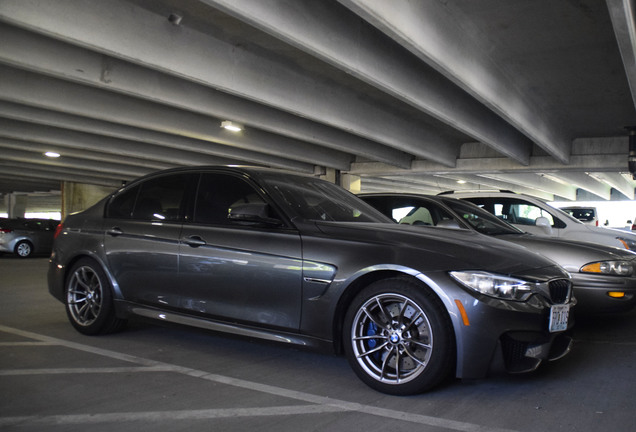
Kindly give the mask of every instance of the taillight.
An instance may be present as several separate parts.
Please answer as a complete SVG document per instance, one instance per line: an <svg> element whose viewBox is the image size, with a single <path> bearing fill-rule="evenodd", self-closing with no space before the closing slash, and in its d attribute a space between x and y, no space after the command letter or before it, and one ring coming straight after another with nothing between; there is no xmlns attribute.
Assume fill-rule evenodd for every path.
<svg viewBox="0 0 636 432"><path fill-rule="evenodd" d="M0 228L0 233L10 233L14 230L7 228Z"/></svg>
<svg viewBox="0 0 636 432"><path fill-rule="evenodd" d="M63 223L59 223L61 224L58 224L55 230L53 238L56 239L62 231L63 229Z"/></svg>

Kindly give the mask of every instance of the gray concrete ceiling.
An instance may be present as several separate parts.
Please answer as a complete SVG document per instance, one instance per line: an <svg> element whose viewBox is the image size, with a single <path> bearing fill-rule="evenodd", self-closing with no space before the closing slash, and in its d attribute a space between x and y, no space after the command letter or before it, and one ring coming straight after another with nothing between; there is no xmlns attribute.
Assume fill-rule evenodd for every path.
<svg viewBox="0 0 636 432"><path fill-rule="evenodd" d="M116 187L125 181L162 168L203 164L255 164L311 173L336 170L361 177L362 191L397 190L430 193L453 189L509 189L549 199L591 198L633 200L636 184L628 170L628 126L636 126L636 25L634 0L322 0L0 0L0 193L59 190L61 180ZM236 135L219 127L225 119L244 125L244 130ZM62 157L53 159L42 156L45 151L57 151Z"/></svg>

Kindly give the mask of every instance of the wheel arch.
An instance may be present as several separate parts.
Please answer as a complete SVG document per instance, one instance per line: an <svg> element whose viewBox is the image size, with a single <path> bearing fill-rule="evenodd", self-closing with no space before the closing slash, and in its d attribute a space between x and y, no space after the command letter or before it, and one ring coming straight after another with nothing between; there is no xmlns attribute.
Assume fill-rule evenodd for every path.
<svg viewBox="0 0 636 432"><path fill-rule="evenodd" d="M355 296L368 286L373 283L380 280L392 278L400 278L415 282L423 288L431 291L442 304L452 325L453 334L456 350L458 349L457 330L458 323L456 315L448 312L455 309L454 303L450 297L433 281L419 272L406 268L383 268L368 272L358 277L350 283L339 299L334 313L333 332L333 340L335 353L343 354L343 339L342 334L346 312Z"/></svg>
<svg viewBox="0 0 636 432"><path fill-rule="evenodd" d="M90 259L97 263L97 264L106 275L112 289L113 299L118 300L123 299L118 283L108 268L108 267L98 254L88 251L84 251L76 254L71 258L67 262L64 269L63 280L63 289L65 289L70 273L70 271L77 262L83 259Z"/></svg>

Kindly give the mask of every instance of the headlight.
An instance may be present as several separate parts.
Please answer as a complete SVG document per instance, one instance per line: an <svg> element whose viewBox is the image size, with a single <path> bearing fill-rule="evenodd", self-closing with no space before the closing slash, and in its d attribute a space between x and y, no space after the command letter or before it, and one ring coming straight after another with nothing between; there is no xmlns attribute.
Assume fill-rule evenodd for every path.
<svg viewBox="0 0 636 432"><path fill-rule="evenodd" d="M454 271L449 274L456 280L464 286L485 295L501 299L519 301L524 301L532 294L535 284L524 280L481 271Z"/></svg>
<svg viewBox="0 0 636 432"><path fill-rule="evenodd" d="M598 262L590 263L582 267L580 271L586 273L591 273L611 275L622 276L632 276L634 269L632 262L626 261L604 261L602 262Z"/></svg>
<svg viewBox="0 0 636 432"><path fill-rule="evenodd" d="M621 237L617 237L616 239L620 241L627 250L634 251L636 252L636 241L632 239Z"/></svg>

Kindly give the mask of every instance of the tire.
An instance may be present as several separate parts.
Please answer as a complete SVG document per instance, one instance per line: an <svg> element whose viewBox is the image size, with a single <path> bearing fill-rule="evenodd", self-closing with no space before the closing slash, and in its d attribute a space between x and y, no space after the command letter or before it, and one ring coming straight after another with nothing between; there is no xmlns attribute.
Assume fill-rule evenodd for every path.
<svg viewBox="0 0 636 432"><path fill-rule="evenodd" d="M33 253L33 246L30 242L26 240L22 240L17 243L14 249L15 254L19 257L22 258L26 258L30 257Z"/></svg>
<svg viewBox="0 0 636 432"><path fill-rule="evenodd" d="M410 395L424 392L432 388L448 377L453 369L456 361L454 333L448 313L439 299L432 291L417 282L402 278L391 278L372 283L354 298L345 316L343 331L344 349L349 363L361 380L371 387L381 392L396 395Z"/></svg>
<svg viewBox="0 0 636 432"><path fill-rule="evenodd" d="M74 328L82 334L93 335L112 333L123 329L127 321L116 317L112 296L112 290L105 273L95 261L86 258L80 260L72 267L66 282L65 293L65 302L67 315Z"/></svg>

